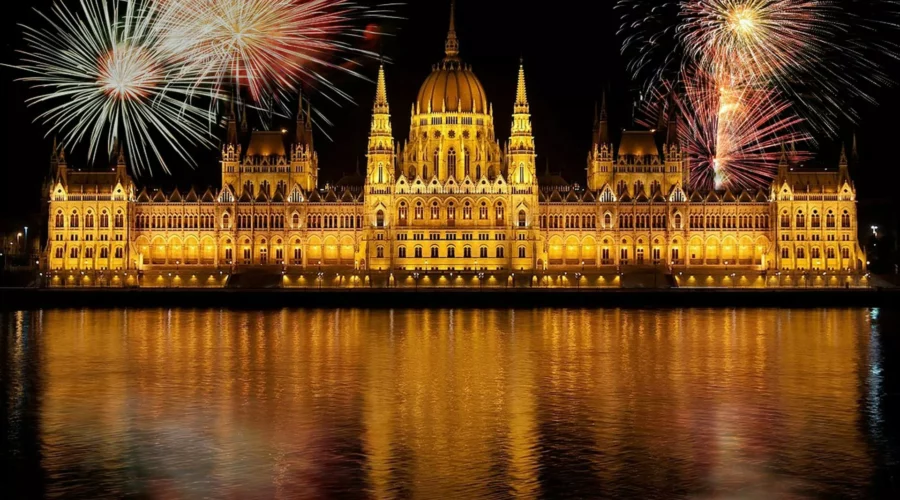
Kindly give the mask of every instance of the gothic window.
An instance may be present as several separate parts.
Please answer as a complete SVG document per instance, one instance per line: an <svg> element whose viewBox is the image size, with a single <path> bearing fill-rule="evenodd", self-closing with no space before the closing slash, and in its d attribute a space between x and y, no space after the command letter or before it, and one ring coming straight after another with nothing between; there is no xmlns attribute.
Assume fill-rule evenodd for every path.
<svg viewBox="0 0 900 500"><path fill-rule="evenodd" d="M61 245L55 249L55 258L60 259L64 257L64 249Z"/></svg>
<svg viewBox="0 0 900 500"><path fill-rule="evenodd" d="M378 173L377 182L379 183L383 183L384 181L384 164L379 162L378 167Z"/></svg>
<svg viewBox="0 0 900 500"><path fill-rule="evenodd" d="M55 221L55 227L59 228L63 228L64 226L64 216L63 212L60 210L56 212Z"/></svg>
<svg viewBox="0 0 900 500"><path fill-rule="evenodd" d="M77 212L78 211L73 211L70 217L70 228L78 228L79 226L79 218Z"/></svg>
<svg viewBox="0 0 900 500"><path fill-rule="evenodd" d="M463 214L463 218L466 220L471 220L472 218L472 208L470 202L466 201L464 205Z"/></svg>
<svg viewBox="0 0 900 500"><path fill-rule="evenodd" d="M798 259L804 259L805 257L805 249L801 247L797 249L796 255Z"/></svg>
<svg viewBox="0 0 900 500"><path fill-rule="evenodd" d="M299 228L300 224L300 216L297 212L292 215L292 228Z"/></svg>
<svg viewBox="0 0 900 500"><path fill-rule="evenodd" d="M466 176L470 176L471 172L470 171L470 154L468 148L464 149L464 175ZM468 133L464 133L464 137L466 134Z"/></svg>
<svg viewBox="0 0 900 500"><path fill-rule="evenodd" d="M432 203L431 210L431 220L435 220L439 219L440 211L438 203L436 201Z"/></svg>
<svg viewBox="0 0 900 500"><path fill-rule="evenodd" d="M452 246L448 248L447 253L447 257L450 258L455 258L455 247Z"/></svg>
<svg viewBox="0 0 900 500"><path fill-rule="evenodd" d="M481 167L482 166L478 165L476 167L476 179L480 179L482 176L482 172Z"/></svg>
<svg viewBox="0 0 900 500"><path fill-rule="evenodd" d="M639 180L634 183L634 193L636 197L639 194L643 188L643 182Z"/></svg>
<svg viewBox="0 0 900 500"><path fill-rule="evenodd" d="M105 229L109 227L109 214L105 210L101 213L100 220L100 227Z"/></svg>
<svg viewBox="0 0 900 500"><path fill-rule="evenodd" d="M94 216L93 212L89 211L86 213L85 220L85 227L88 228L93 228L94 226Z"/></svg>
<svg viewBox="0 0 900 500"><path fill-rule="evenodd" d="M406 258L406 247L401 246L398 250L398 257L401 258Z"/></svg>
<svg viewBox="0 0 900 500"><path fill-rule="evenodd" d="M674 219L674 227L677 229L681 229L682 225L682 217L680 213L676 213Z"/></svg>
<svg viewBox="0 0 900 500"><path fill-rule="evenodd" d="M94 256L94 249L92 248L87 248L85 252L85 258L88 259L92 259Z"/></svg>
<svg viewBox="0 0 900 500"><path fill-rule="evenodd" d="M789 258L790 255L789 250L788 248L782 248L781 253L781 257L785 259Z"/></svg>
<svg viewBox="0 0 900 500"><path fill-rule="evenodd" d="M471 258L472 256L472 251L471 247L467 246L463 249L464 258Z"/></svg>
<svg viewBox="0 0 900 500"><path fill-rule="evenodd" d="M813 228L819 228L821 224L819 211L815 210L814 210L811 215L810 220L812 229Z"/></svg>
<svg viewBox="0 0 900 500"><path fill-rule="evenodd" d="M482 202L480 208L480 219L485 220L488 218L488 208L486 202Z"/></svg>
<svg viewBox="0 0 900 500"><path fill-rule="evenodd" d="M102 247L100 251L100 258L103 259L108 259L109 257L109 249L105 247Z"/></svg>
<svg viewBox="0 0 900 500"><path fill-rule="evenodd" d="M834 259L835 257L835 251L833 247L828 247L826 250L826 257L829 259Z"/></svg>
<svg viewBox="0 0 900 500"><path fill-rule="evenodd" d="M805 226L805 215L804 215L802 210L801 210L797 212L796 219L796 227L799 228L804 228Z"/></svg>
<svg viewBox="0 0 900 500"><path fill-rule="evenodd" d="M448 221L454 221L456 217L456 210L455 206L453 202L450 202L447 209L447 215Z"/></svg>
<svg viewBox="0 0 900 500"><path fill-rule="evenodd" d="M617 193L620 197L627 192L627 184L624 180L620 180L617 185Z"/></svg>
<svg viewBox="0 0 900 500"><path fill-rule="evenodd" d="M122 259L124 254L124 249L121 247L117 247L115 250L115 254L114 254L116 259Z"/></svg>
<svg viewBox="0 0 900 500"><path fill-rule="evenodd" d="M780 223L782 228L789 228L790 226L790 218L789 214L787 210L785 210L781 215L781 221Z"/></svg>
<svg viewBox="0 0 900 500"><path fill-rule="evenodd" d="M77 259L79 256L79 249L77 248L71 248L70 251L70 258L75 259Z"/></svg>
<svg viewBox="0 0 900 500"><path fill-rule="evenodd" d="M849 228L851 225L850 216L847 210L842 211L842 218L841 227L844 228Z"/></svg>
<svg viewBox="0 0 900 500"><path fill-rule="evenodd" d="M612 226L612 218L610 213L606 213L604 216L604 227L607 228L611 228Z"/></svg>
<svg viewBox="0 0 900 500"><path fill-rule="evenodd" d="M421 202L417 202L416 204L415 211L415 219L420 220L424 218L424 210L423 206Z"/></svg>
<svg viewBox="0 0 900 500"><path fill-rule="evenodd" d="M408 208L405 202L401 202L398 211L398 215L399 219L402 223L406 221L408 217Z"/></svg>
<svg viewBox="0 0 900 500"><path fill-rule="evenodd" d="M414 250L414 257L417 258L422 258L423 254L423 250L421 246L416 246Z"/></svg>
<svg viewBox="0 0 900 500"><path fill-rule="evenodd" d="M495 251L496 258L503 258L504 256L504 248L502 247L497 247Z"/></svg>
<svg viewBox="0 0 900 500"><path fill-rule="evenodd" d="M519 248L518 246L518 257L521 258L526 258L526 249L524 246L520 246Z"/></svg>
<svg viewBox="0 0 900 500"><path fill-rule="evenodd" d="M428 167L427 165L423 165L422 170L422 175L423 179L427 180L428 178Z"/></svg>
<svg viewBox="0 0 900 500"><path fill-rule="evenodd" d="M452 147L448 154L448 161L447 165L448 177L456 179L457 156L456 152Z"/></svg>
<svg viewBox="0 0 900 500"><path fill-rule="evenodd" d="M222 217L222 225L223 229L230 229L231 225L230 220L230 216L228 213L224 213Z"/></svg>
<svg viewBox="0 0 900 500"><path fill-rule="evenodd" d="M833 212L834 211L829 210L826 215L826 227L829 228L834 228L836 227L835 222L835 216Z"/></svg>
<svg viewBox="0 0 900 500"><path fill-rule="evenodd" d="M378 210L376 214L376 227L384 227L385 222L384 217L384 211L382 210Z"/></svg>
<svg viewBox="0 0 900 500"><path fill-rule="evenodd" d="M430 250L430 254L432 258L438 258L439 256L439 248L436 246L432 246Z"/></svg>
<svg viewBox="0 0 900 500"><path fill-rule="evenodd" d="M481 258L487 258L488 256L488 249L486 246L482 246L479 250L480 250L479 254Z"/></svg>
<svg viewBox="0 0 900 500"><path fill-rule="evenodd" d="M842 258L846 259L849 259L850 257L850 249L846 247L845 247L841 249Z"/></svg>
<svg viewBox="0 0 900 500"><path fill-rule="evenodd" d="M660 192L660 183L657 181L652 181L651 184L651 195L654 195Z"/></svg>
<svg viewBox="0 0 900 500"><path fill-rule="evenodd" d="M496 212L496 225L503 225L505 216L505 211L504 207L502 203L498 203L495 210Z"/></svg>
<svg viewBox="0 0 900 500"><path fill-rule="evenodd" d="M525 181L525 164L520 162L519 167L519 183L524 183Z"/></svg>
<svg viewBox="0 0 900 500"><path fill-rule="evenodd" d="M518 226L521 227L526 227L526 213L524 210L520 210L518 214Z"/></svg>
<svg viewBox="0 0 900 500"><path fill-rule="evenodd" d="M376 249L376 257L379 258L384 258L384 247L382 246L378 246Z"/></svg>

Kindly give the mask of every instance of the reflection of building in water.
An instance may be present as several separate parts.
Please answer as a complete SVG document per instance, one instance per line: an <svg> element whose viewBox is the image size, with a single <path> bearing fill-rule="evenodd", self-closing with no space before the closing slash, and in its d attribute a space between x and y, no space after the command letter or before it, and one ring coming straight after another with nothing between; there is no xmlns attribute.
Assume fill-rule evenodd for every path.
<svg viewBox="0 0 900 500"><path fill-rule="evenodd" d="M678 115L661 116L657 131L625 131L617 143L610 132L605 103L597 114L587 162L587 190L538 169L524 68L520 64L510 137L502 144L495 135L495 115L482 84L462 58L452 15L443 60L434 66L412 106L409 136L401 145L394 140L384 67L379 69L365 171L321 187L308 100L301 99L295 132L251 131L232 112L221 158L222 184L218 190L136 191L122 154L106 172L86 172L68 167L63 152L53 151L51 175L44 190L49 202L49 237L44 256L53 286L223 286L236 274L267 274L282 286L621 286L627 277L650 273L670 275L653 284L676 282L681 286L839 286L864 284L865 256L857 241L855 192L844 153L836 170L813 172L794 166L784 154L775 181L767 190L702 190L691 184L686 155L677 138ZM234 278L233 286L249 286L252 278Z"/></svg>
<svg viewBox="0 0 900 500"><path fill-rule="evenodd" d="M761 488L800 488L799 476L840 497L857 481L869 481L872 463L864 429L858 424L860 401L867 400L871 373L867 311L457 311L286 311L281 312L148 311L50 311L13 325L17 333L30 323L36 334L10 336L11 380L24 381L31 367L39 367L41 465L48 478L47 494L73 494L71 476L101 478L79 496L109 496L111 491L162 496L274 496L297 492L314 499L362 489L375 497L548 496L547 492L596 487L616 498L647 491L671 492L670 496L714 488L715 482L756 492Z"/></svg>

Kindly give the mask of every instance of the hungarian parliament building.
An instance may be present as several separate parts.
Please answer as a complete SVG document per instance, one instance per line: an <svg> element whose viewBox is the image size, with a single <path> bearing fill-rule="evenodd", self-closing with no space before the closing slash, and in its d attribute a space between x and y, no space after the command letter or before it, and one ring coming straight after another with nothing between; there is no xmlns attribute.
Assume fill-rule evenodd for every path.
<svg viewBox="0 0 900 500"><path fill-rule="evenodd" d="M44 187L49 230L41 261L48 286L196 287L257 286L305 287L326 286L584 286L865 287L867 261L858 241L856 192L847 167L856 152L842 153L837 167L819 171L797 167L783 154L774 182L765 190L696 189L691 186L687 157L677 137L678 117L673 111L655 131L623 131L618 141L612 140L604 104L596 116L586 169L586 189L538 170L524 68L519 68L510 138L502 145L495 135L495 115L480 81L461 58L452 15L444 56L423 83L411 111L409 138L400 146L393 137L385 70L379 68L368 145L365 173L346 177L334 185L321 186L308 102L302 98L295 131L252 131L231 112L221 156L221 186L218 190L161 192L136 189L123 156L100 172L70 169L62 150L53 151L51 173Z"/></svg>

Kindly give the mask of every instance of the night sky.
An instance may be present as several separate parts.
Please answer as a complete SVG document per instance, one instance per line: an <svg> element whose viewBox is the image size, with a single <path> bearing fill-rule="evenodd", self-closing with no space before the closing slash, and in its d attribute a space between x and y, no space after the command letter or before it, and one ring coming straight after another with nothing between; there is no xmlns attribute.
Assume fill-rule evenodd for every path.
<svg viewBox="0 0 900 500"><path fill-rule="evenodd" d="M459 0L457 10L457 25L463 61L473 66L494 106L498 137L505 141L509 131L519 57L524 57L540 170L549 162L551 171L562 173L570 182L584 182L584 167L590 144L594 104L608 88L611 120L618 127L631 127L631 104L636 93L627 76L616 32L619 22L611 0L527 4L518 0ZM24 106L24 99L33 94L24 83L12 81L19 75L15 70L0 66L4 111L5 154L0 171L0 231L36 222L30 215L39 211L41 182L48 170L51 139L43 139L44 126L31 123L37 112ZM386 71L395 138L401 142L408 136L410 107L431 66L442 59L449 14L449 0L412 0L397 9L405 19L387 23L383 28L395 35L367 42L372 50L380 50L392 60ZM865 106L858 129L862 166L852 173L863 200L891 199L897 192L897 157L900 104L896 87L878 92L879 106ZM312 97L334 123L327 129L333 143L317 132L316 145L320 155L321 178L327 182L354 171L357 160L363 166L374 84L339 74L331 74L337 84L357 101L340 108ZM137 179L139 184L169 189L173 186L217 186L219 177L216 151L197 150L198 169L175 164L171 177L162 173ZM20 23L36 25L41 22L32 7L47 11L51 0L29 0L9 4L3 17L3 64L17 62L15 50L22 47ZM833 140L820 140L820 162L836 164L839 148ZM76 153L68 158L77 168L86 166L86 155ZM378 63L369 60L361 70L374 78ZM292 119L275 125L291 127ZM854 131L848 127L847 138Z"/></svg>

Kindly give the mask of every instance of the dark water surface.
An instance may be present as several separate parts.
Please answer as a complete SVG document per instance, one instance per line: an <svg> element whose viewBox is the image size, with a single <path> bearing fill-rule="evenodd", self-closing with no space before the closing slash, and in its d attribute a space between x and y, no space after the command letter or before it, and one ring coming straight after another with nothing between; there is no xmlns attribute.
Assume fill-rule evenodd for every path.
<svg viewBox="0 0 900 500"><path fill-rule="evenodd" d="M540 497L689 498L868 498L898 496L900 364L900 313L880 309L790 310L493 310L388 311L348 310L317 311L72 310L0 314L0 383L2 387L4 492L16 497L147 498L536 498Z"/></svg>

